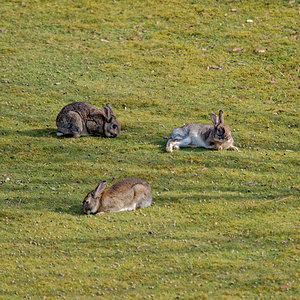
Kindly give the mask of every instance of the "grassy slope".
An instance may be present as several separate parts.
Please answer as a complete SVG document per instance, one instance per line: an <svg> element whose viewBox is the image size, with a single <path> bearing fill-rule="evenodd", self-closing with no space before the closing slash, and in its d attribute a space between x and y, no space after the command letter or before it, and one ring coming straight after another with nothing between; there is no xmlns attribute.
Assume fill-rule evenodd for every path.
<svg viewBox="0 0 300 300"><path fill-rule="evenodd" d="M101 295L110 299L151 297L156 299L213 297L280 298L297 297L298 287L297 226L299 222L299 114L297 77L299 69L297 54L297 5L292 1L208 1L83 1L79 3L67 1L4 1L1 7L0 41L1 61L1 181L1 248L0 297L83 297ZM152 186L156 205L140 211L100 216L83 216L80 204L86 193L104 178L110 183L128 175L146 179ZM55 118L61 107L73 101L87 101L99 107L108 102L112 104L124 130L120 139L99 139L92 137L76 139L58 139L55 135ZM225 111L225 120L232 128L236 144L243 152L216 152L199 149L184 149L168 155L164 150L166 138L174 127L193 122L210 123L209 114L221 108Z"/></svg>

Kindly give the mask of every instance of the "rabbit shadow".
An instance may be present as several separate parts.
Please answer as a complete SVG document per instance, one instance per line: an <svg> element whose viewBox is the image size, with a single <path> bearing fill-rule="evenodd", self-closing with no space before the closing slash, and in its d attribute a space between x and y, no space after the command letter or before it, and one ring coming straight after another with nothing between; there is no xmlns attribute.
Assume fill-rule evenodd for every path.
<svg viewBox="0 0 300 300"><path fill-rule="evenodd" d="M57 133L56 135L57 130L53 128L48 128L44 129L34 129L23 131L22 134L27 136L36 137L46 137L44 138L51 137L57 137Z"/></svg>
<svg viewBox="0 0 300 300"><path fill-rule="evenodd" d="M35 138L51 138L64 139L68 139L72 138L72 135L69 135L57 136L57 129L53 128L47 128L43 129L34 129L19 131L21 130L2 130L1 133L4 136L25 136ZM80 138L89 138L89 136L84 136Z"/></svg>
<svg viewBox="0 0 300 300"><path fill-rule="evenodd" d="M151 139L150 144L157 146L159 146L158 151L159 149L159 153L166 153L166 150L165 150L167 139L160 139L158 140L152 140Z"/></svg>
<svg viewBox="0 0 300 300"><path fill-rule="evenodd" d="M56 129L52 128L47 128L43 129L39 129L22 130L2 130L1 134L4 136L26 136L36 138L41 138L57 137L56 133L57 131Z"/></svg>
<svg viewBox="0 0 300 300"><path fill-rule="evenodd" d="M83 215L82 206L79 204L74 204L76 205L71 205L67 207L57 207L54 211L57 213L66 214L76 216Z"/></svg>

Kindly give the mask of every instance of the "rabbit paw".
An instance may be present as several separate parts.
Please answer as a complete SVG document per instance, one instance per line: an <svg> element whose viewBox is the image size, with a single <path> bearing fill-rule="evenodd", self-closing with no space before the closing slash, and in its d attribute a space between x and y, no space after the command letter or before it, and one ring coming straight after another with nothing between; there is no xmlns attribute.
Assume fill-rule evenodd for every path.
<svg viewBox="0 0 300 300"><path fill-rule="evenodd" d="M232 145L230 149L229 147L229 149L234 151L241 152L237 147L233 146Z"/></svg>
<svg viewBox="0 0 300 300"><path fill-rule="evenodd" d="M173 143L169 141L168 140L166 147L166 151L169 152L169 153L173 151Z"/></svg>
<svg viewBox="0 0 300 300"><path fill-rule="evenodd" d="M80 134L76 132L74 133L73 134L73 138L79 138L80 136Z"/></svg>

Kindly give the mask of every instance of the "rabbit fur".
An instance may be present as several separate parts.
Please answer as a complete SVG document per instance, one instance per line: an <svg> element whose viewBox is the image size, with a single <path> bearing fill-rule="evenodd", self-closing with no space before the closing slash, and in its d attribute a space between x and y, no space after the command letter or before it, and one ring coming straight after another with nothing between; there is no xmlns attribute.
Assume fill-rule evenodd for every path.
<svg viewBox="0 0 300 300"><path fill-rule="evenodd" d="M181 147L201 147L209 149L220 150L230 150L239 151L239 149L233 145L234 141L229 127L224 124L224 119L223 112L221 109L219 112L219 119L216 114L212 113L211 118L213 125L196 124L194 123L188 124L180 128L177 128L172 131L171 136L166 145L166 151L171 153L174 149L178 149Z"/></svg>
<svg viewBox="0 0 300 300"><path fill-rule="evenodd" d="M56 119L57 130L57 136L62 136L64 135L76 137L93 135L94 136L108 137L112 138L115 137L119 137L121 132L121 126L120 122L116 118L112 108L110 104L106 104L103 108L103 111L88 103L82 102L75 102L64 106L59 113Z"/></svg>
<svg viewBox="0 0 300 300"><path fill-rule="evenodd" d="M100 214L134 210L140 208L144 208L152 205L152 190L150 185L145 181L140 179L134 178L126 178L119 181L113 185L109 188L105 190L107 183L106 181L101 182L96 189L89 193L88 193L82 203L83 207L83 212L86 214Z"/></svg>

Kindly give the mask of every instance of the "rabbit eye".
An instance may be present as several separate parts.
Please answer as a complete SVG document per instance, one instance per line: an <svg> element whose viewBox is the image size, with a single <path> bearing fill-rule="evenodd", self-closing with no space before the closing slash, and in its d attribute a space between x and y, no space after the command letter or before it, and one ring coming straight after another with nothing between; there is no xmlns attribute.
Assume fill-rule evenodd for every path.
<svg viewBox="0 0 300 300"><path fill-rule="evenodd" d="M113 129L117 129L117 125L115 124L113 124L112 127Z"/></svg>

